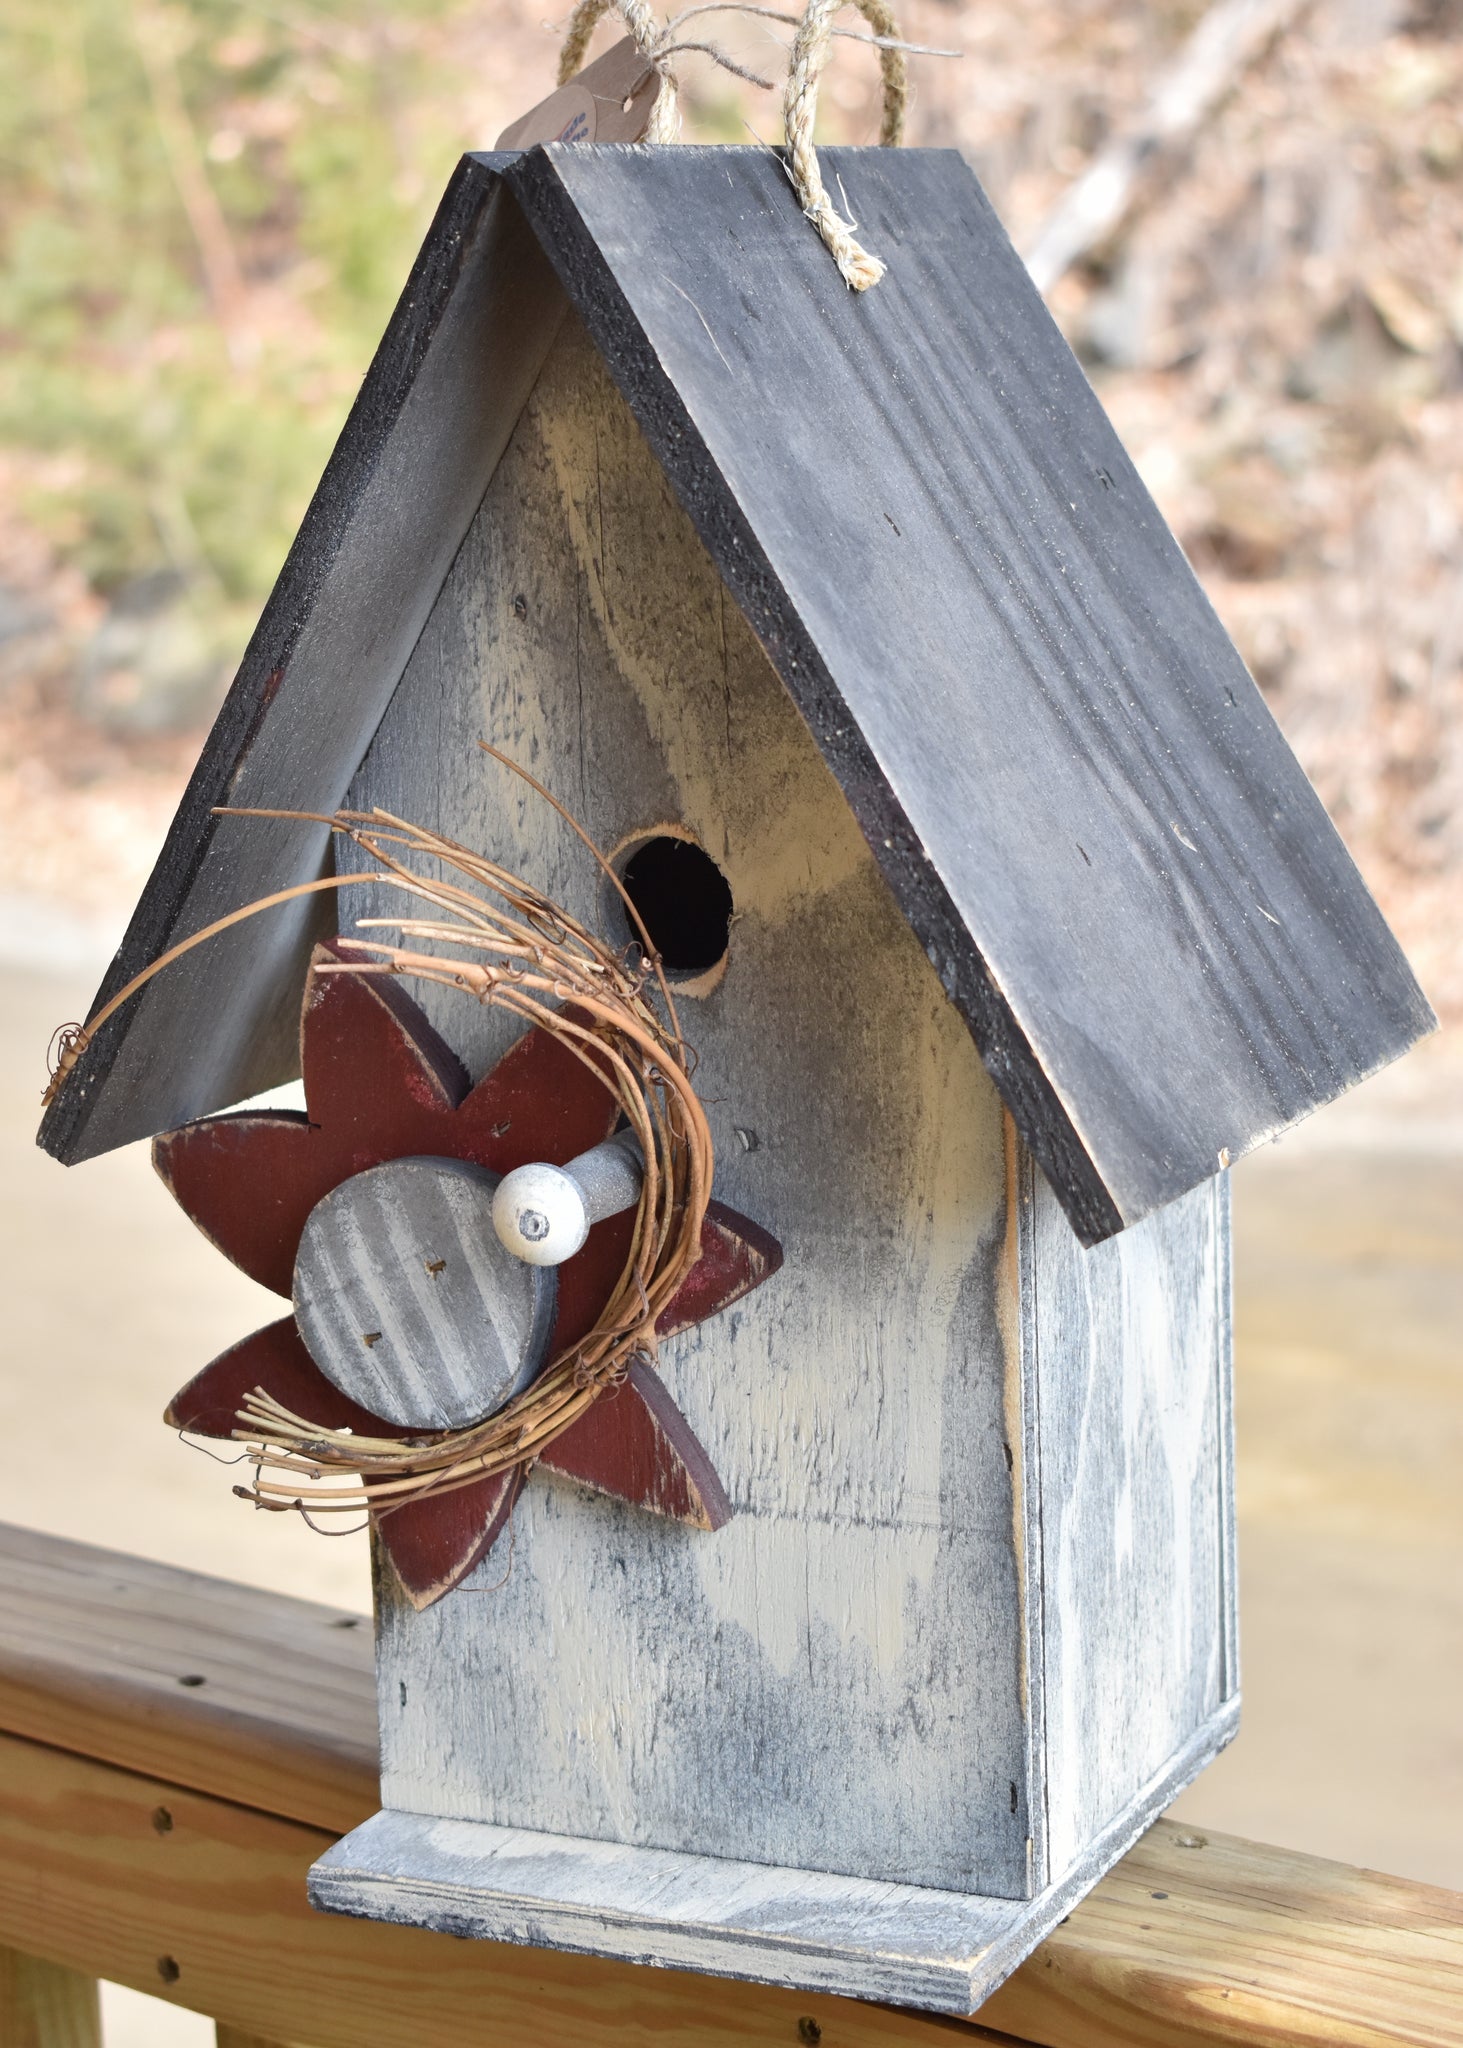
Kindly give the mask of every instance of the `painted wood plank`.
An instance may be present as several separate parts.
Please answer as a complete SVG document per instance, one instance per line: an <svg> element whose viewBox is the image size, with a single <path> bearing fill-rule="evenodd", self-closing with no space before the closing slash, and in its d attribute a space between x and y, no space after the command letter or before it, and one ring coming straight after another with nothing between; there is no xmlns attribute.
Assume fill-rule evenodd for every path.
<svg viewBox="0 0 1463 2048"><path fill-rule="evenodd" d="M651 621L667 616L663 584L693 594L708 568L581 344L566 327L352 796L420 816L504 860L529 844L559 893L586 886L553 821L528 806L473 764L476 729L545 761L559 732L575 729L583 758L566 771L606 847L656 822L616 801L616 791L647 788L727 862L741 915L725 980L687 1010L707 1097L719 1108L719 1172L795 1221L797 1296L762 1295L746 1317L763 1335L708 1325L679 1393L703 1434L699 1387L774 1385L816 1345L817 1373L840 1386L876 1329L906 1390L917 1368L948 1372L949 1329L927 1299L910 1304L867 1248L920 1230L908 1209L884 1219L857 1137L829 1135L826 1084L848 1011L820 1015L821 991L850 935L798 906L796 959L747 953L764 829L752 804L748 842L725 788L797 787L774 753L776 726L754 683L765 671L739 655L700 740L708 789L681 767L675 805L658 794L664 760L622 709L627 683L659 717ZM1008 1769L961 1818L966 1833L1025 1820L1004 1875L965 1878L974 1891L1045 1886L1218 1709L1213 1653L1225 1622L1217 1559L1229 1501L1218 1453L1223 1344L1214 1306L1218 1239L1210 1188L1145 1229L1138 1245L1085 1256L1043 1183L1040 1257L1027 1168L1027 1207L1009 1225L976 1322L987 1345L1020 1290L1029 1334L1003 1361L1002 1491L1023 1562L1004 1588L977 1566L947 1586L942 1607L906 1633L894 1683L923 1698L961 1671L1024 1670L1024 1713L1001 1742ZM389 1801L398 1807L688 1850L725 1837L726 1819L700 1795L726 1737L668 1763L663 1703L684 1658L700 1686L708 1626L695 1580L683 1585L655 1549L630 1549L619 1522L577 1541L573 1504L528 1501L517 1525L514 1570L488 1621L475 1607L445 1611L425 1627L388 1605L381 1642ZM856 1647L834 1640L808 1658L795 1740L765 1713L766 1670L752 1661L716 1684L758 1761L726 1803L756 1860L791 1863L852 1843L846 1812L862 1815L862 1876L898 1876L909 1834L910 1752L868 1744L855 1768L829 1785L802 1766L811 1726L834 1754L849 1748L848 1695L868 1686ZM1062 1503L1057 1473L1083 1464L1099 1410L1112 1469L1144 1454L1150 1417L1175 1410L1161 1334L1172 1333L1192 1386L1183 1408L1182 1483L1140 1488L1141 1556L1122 1569L1131 1627L1114 1639L1107 1628L1108 1494ZM848 1595L818 1532L844 1505L796 1469L796 1512L813 1524L752 1559L753 1578L784 1588L823 1584L829 1611L848 1613ZM895 1476L906 1498L920 1483L906 1443L881 1440L887 1382L862 1425L836 1436L851 1492ZM562 1700L599 1699L603 1637L582 1643L573 1603L612 1594L613 1632L631 1639L610 1722L562 1719ZM907 1162L890 1096L871 1089L862 1116L889 1185L941 1185L940 1146L928 1130ZM993 1753L991 1731L967 1718L920 1762L922 1811L948 1826L946 1780ZM494 1055L494 1021L449 992L426 991L437 1025L480 1065ZM883 1037L918 1037L926 1027L899 1022L923 977L936 1013L953 1020L914 948L885 981ZM948 1099L983 1087L973 1061L942 1025L936 1058L913 1085ZM880 1517L891 1570L917 1577L931 1527L904 1507ZM741 1408L712 1458L775 1469L796 1429L750 1449ZM1039 1657L1024 1657L1025 1616L1043 1611L1039 1531L1048 1495L1054 1598ZM640 1610L663 1605L674 1585L677 1660L646 1659ZM1110 1670L1152 1632L1168 1649L1142 1673L1142 1712ZM573 549L543 516L536 437L550 453ZM776 1796L767 1833L747 1791L784 1773L801 1786L799 1818ZM704 666L685 607L667 641L678 676ZM748 732L740 775L710 773L727 726ZM1027 1389L1048 1296L1045 1409ZM860 1224L856 1259L837 1255L839 1188L849 1189L841 1225ZM940 1510L957 1521L971 1506L950 1465ZM1050 1737L1041 1708L1048 1656L1060 1691ZM776 1089L774 1114L743 1118L739 1100ZM616 1579L606 1588L593 1543L609 1542ZM783 990L804 988L791 1044ZM423 724L442 736L431 754L409 741ZM963 1484L978 1495L993 1479L968 1463ZM1028 1255L1020 1280L1007 1268L1018 1237ZM636 542L641 521L654 533L654 565ZM515 1645L511 1672L501 1670L499 1629ZM744 1489L741 1513L767 1513ZM594 891L569 902L591 916Z"/></svg>
<svg viewBox="0 0 1463 2048"><path fill-rule="evenodd" d="M95 1978L54 1963L41 1960L0 1947L0 2043L5 2048L102 2048L98 1985Z"/></svg>
<svg viewBox="0 0 1463 2048"><path fill-rule="evenodd" d="M780 1992L565 1956L546 1966L534 1952L348 1922L309 1911L303 1874L340 1828L362 1821L376 1807L370 1668L339 1653L362 1642L334 1611L114 1553L0 1527L0 1729L29 1729L38 1740L0 1743L0 1943L222 2013L264 2035L347 2048L456 2048L463 2039L534 2039L546 2048L645 2048L666 2037L700 2048L797 2041L797 2018L813 2016L835 2048L950 2038L950 2022ZM1180 2048L1243 2040L1292 2048L1463 2048L1463 1897L1426 1886L1160 1821L981 2011L994 2028L1057 2048ZM271 1770L241 1768L228 1733L272 1712ZM156 1976L156 1958L174 1943L195 1963L169 1992ZM260 1676L254 1699L227 1698L223 1671ZM211 1661L213 1684L181 1690L169 1675ZM301 1690L323 1657L331 1671L303 1712ZM189 1768L189 1782L166 1777L169 1758ZM153 1819L161 1806L175 1825L160 1835Z"/></svg>
<svg viewBox="0 0 1463 2048"><path fill-rule="evenodd" d="M661 1345L660 1369L737 1510L714 1536L668 1528L564 1483L529 1486L515 1514L512 1571L492 1556L441 1609L418 1616L383 1587L380 1657L387 1803L402 1809L777 1864L1017 1896L1035 1883L1024 1603L1035 1598L1006 1447L1023 1409L1021 1348L1004 1344L997 1311L1010 1285L1002 1111L965 1028L903 919L803 723L735 607L582 329L567 320L364 765L350 800L416 817L525 874L577 915L618 933L601 876L553 813L478 751L484 735L542 773L606 850L668 824L694 835L724 872L737 910L724 976L683 1011L716 1144L716 1192L783 1242L786 1266L741 1308ZM496 1056L505 1026L453 990L419 991L432 1022L477 1073ZM354 915L392 913L367 890Z"/></svg>
<svg viewBox="0 0 1463 2048"><path fill-rule="evenodd" d="M183 799L167 842L93 1008L175 941L257 897L328 870L324 828L211 817L212 806L254 804L329 812L338 805L378 722L552 338L563 302L542 255L484 158L459 166ZM314 931L333 928L334 912L309 899L230 929L157 979L102 1029L46 1115L40 1142L70 1163L235 1102L296 1073L298 1000Z"/></svg>
<svg viewBox="0 0 1463 2048"><path fill-rule="evenodd" d="M714 559L832 765L903 911L968 1021L1024 1135L1085 1240L1141 1218L1397 1055L1436 1022L1356 871L969 170L953 151L830 151L826 170L890 265L878 292L849 294L797 213L779 157L765 149L610 150L553 146L518 157L505 172Z"/></svg>
<svg viewBox="0 0 1463 2048"><path fill-rule="evenodd" d="M515 159L508 173L749 617L837 772L874 851L1081 1236L1091 1241L1150 1211L1396 1055L1435 1020L968 171L943 152L851 152L832 166L901 254L888 289L856 300L841 291L789 203L778 159L765 150L653 152L557 146ZM319 833L258 835L208 814L220 798L330 806L372 727L552 327L557 302L532 243L492 197L495 157L461 167L101 995L106 995L182 930L250 892L319 871ZM311 914L300 908L230 936L104 1031L43 1125L43 1143L72 1160L246 1093L290 1071L289 1000L298 982ZM497 378L480 378L483 304L510 308Z"/></svg>
<svg viewBox="0 0 1463 2048"><path fill-rule="evenodd" d="M1040 1436L1036 1467L1041 1533L1043 1745L1050 1872L1056 1876L1085 1855L1088 1842L1184 1742L1238 1693L1234 1664L1233 1492L1227 1448L1231 1370L1228 1286L1228 1177L1207 1183L1105 1244L1084 1252L1043 1177L1030 1172L1025 1193L1032 1252L1022 1311L1035 1360Z"/></svg>
<svg viewBox="0 0 1463 2048"><path fill-rule="evenodd" d="M482 1420L529 1384L545 1363L558 1306L555 1272L525 1263L500 1243L492 1219L499 1177L464 1160L408 1157L383 1163L343 1182L318 1203L306 1222L294 1271L295 1316L309 1353L332 1384L371 1413L405 1428L453 1429Z"/></svg>
<svg viewBox="0 0 1463 2048"><path fill-rule="evenodd" d="M1030 1899L1012 1900L743 1862L718 1855L691 1855L384 1810L332 1849L311 1869L310 1897L322 1909L452 1933L785 1986L807 1994L834 1992L966 2017L984 2001L1230 1736L1234 1714L1223 1709L1085 1849L1057 1883Z"/></svg>

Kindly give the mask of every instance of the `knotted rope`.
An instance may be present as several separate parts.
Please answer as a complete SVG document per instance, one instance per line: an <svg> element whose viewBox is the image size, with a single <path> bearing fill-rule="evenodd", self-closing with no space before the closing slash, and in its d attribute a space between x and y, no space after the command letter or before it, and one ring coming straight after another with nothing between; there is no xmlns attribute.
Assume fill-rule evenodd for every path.
<svg viewBox="0 0 1463 2048"><path fill-rule="evenodd" d="M810 0L794 36L784 99L784 118L790 175L805 215L813 222L850 289L861 292L876 284L884 274L885 264L862 247L854 235L855 223L843 218L833 205L824 184L813 140L819 81L829 54L834 18L847 0ZM854 0L878 39L884 103L879 144L893 148L901 142L907 99L907 72L904 50L895 44L898 28L886 0Z"/></svg>
<svg viewBox="0 0 1463 2048"><path fill-rule="evenodd" d="M676 141L680 128L678 86L668 58L681 49L700 49L724 67L757 84L767 84L712 45L672 41L678 26L692 15L727 10L796 24L783 102L790 175L801 205L835 259L848 286L863 292L881 279L886 266L857 243L853 224L835 210L824 184L813 139L819 83L834 35L851 33L834 27L834 17L849 0L810 0L801 18L756 4L695 5L661 28L647 0L576 0L560 55L558 84L565 85L581 67L597 22L611 9L621 15L648 67L658 73L660 84L643 139L653 144ZM920 46L903 44L887 0L853 0L869 24L879 53L883 90L880 145L895 147L902 138L908 94L905 51Z"/></svg>

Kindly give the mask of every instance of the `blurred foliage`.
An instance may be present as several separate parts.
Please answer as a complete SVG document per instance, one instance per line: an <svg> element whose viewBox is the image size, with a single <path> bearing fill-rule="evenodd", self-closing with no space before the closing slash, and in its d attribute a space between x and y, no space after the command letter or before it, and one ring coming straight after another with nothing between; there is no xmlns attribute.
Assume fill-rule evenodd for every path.
<svg viewBox="0 0 1463 2048"><path fill-rule="evenodd" d="M225 637L269 587L401 281L423 224L417 181L405 179L395 111L415 85L414 25L447 11L444 0L393 0L389 19L364 20L360 7L309 16L222 0L188 0L166 7L137 0L6 0L0 27L0 441L50 459L34 465L23 508L106 595L161 567L208 591Z"/></svg>
<svg viewBox="0 0 1463 2048"><path fill-rule="evenodd" d="M527 12L454 0L331 0L309 8L231 0L6 0L0 15L0 446L29 454L19 509L105 599L167 571L222 650L235 652L283 557L459 148L489 142L502 122L552 88L554 40ZM686 99L699 138L748 141L743 104L712 76ZM483 29L506 104L452 105L453 76Z"/></svg>

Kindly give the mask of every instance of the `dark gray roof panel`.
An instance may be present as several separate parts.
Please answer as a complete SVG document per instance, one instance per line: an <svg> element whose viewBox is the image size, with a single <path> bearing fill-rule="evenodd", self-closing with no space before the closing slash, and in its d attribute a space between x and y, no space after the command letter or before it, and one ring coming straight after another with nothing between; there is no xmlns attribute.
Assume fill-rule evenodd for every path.
<svg viewBox="0 0 1463 2048"><path fill-rule="evenodd" d="M797 209L779 158L764 149L552 148L520 157L505 173L689 511L835 769L901 903L989 1054L1026 1135L1086 1237L1138 1219L1397 1055L1434 1021L1389 930L971 173L954 152L826 151L825 176L890 269L876 290L852 295Z"/></svg>

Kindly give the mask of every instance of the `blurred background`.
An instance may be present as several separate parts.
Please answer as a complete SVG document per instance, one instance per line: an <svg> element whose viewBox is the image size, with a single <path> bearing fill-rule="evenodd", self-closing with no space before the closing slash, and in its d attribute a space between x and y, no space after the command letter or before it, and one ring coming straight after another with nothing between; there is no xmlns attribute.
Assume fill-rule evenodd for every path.
<svg viewBox="0 0 1463 2048"><path fill-rule="evenodd" d="M1180 1805L1191 1820L1463 1887L1463 1063L1455 1025L1463 1013L1463 0L899 0L904 32L959 57L914 57L910 142L958 147L975 167L1444 1017L1445 1031L1398 1068L1236 1171L1244 1733ZM218 1469L178 1446L155 1417L194 1367L273 1310L193 1234L134 1150L67 1174L32 1149L49 1032L86 1009L453 164L551 90L561 27L529 0L2 0L0 28L0 1222L11 1321L0 1398L5 1518L365 1608L364 1547L246 1516ZM691 56L680 65L689 139L779 141L778 100ZM842 41L823 90L819 132L830 142L876 139L876 73L869 49ZM691 30L780 79L787 28L726 14ZM121 1999L111 2040L185 2042L192 2017ZM64 1485L51 1443L56 1412L68 1419Z"/></svg>

